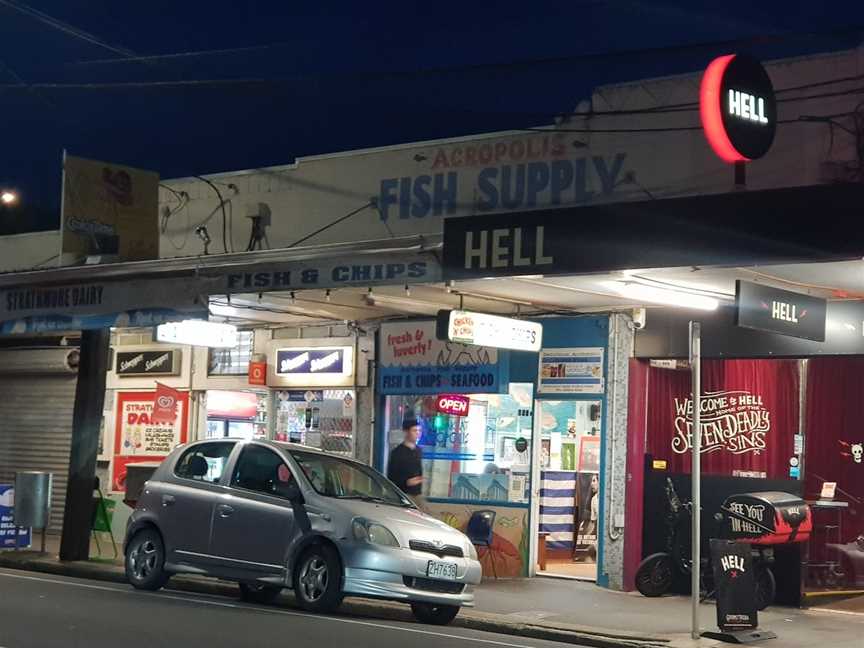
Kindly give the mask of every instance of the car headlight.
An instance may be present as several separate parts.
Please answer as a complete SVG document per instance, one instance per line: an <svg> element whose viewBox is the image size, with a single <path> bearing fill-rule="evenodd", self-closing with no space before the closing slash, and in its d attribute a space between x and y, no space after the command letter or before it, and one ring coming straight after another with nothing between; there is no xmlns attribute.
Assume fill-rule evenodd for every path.
<svg viewBox="0 0 864 648"><path fill-rule="evenodd" d="M358 519L353 520L352 527L352 531L355 539L359 541L363 541L378 545L394 547L400 547L399 542L391 531L382 525L363 519Z"/></svg>

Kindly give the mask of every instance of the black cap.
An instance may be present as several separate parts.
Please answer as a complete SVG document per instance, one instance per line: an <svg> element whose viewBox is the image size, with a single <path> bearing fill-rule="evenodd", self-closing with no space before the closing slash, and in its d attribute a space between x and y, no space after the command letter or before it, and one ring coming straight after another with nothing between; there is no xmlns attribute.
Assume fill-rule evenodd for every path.
<svg viewBox="0 0 864 648"><path fill-rule="evenodd" d="M414 418L405 418L402 423L402 430L406 431L415 426L419 426L419 422Z"/></svg>

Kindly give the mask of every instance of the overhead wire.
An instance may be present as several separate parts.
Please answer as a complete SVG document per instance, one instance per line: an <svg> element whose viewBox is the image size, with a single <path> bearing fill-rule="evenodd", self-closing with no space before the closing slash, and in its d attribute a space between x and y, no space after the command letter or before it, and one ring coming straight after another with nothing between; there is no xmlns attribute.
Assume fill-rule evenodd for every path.
<svg viewBox="0 0 864 648"><path fill-rule="evenodd" d="M222 239L224 252L229 254L228 243L228 226L227 215L225 206L225 202L219 189L212 181L202 176L194 175L192 177L202 181L209 185L217 195L219 203L214 211L203 221L199 225L204 225L220 208L222 213ZM233 242L232 244L232 252L233 250Z"/></svg>
<svg viewBox="0 0 864 648"><path fill-rule="evenodd" d="M98 37L68 23L62 21L41 11L23 3L10 0L0 0L1 5L28 16L44 24L73 37L90 43L126 57L137 56L135 52L126 48L113 45L103 40Z"/></svg>

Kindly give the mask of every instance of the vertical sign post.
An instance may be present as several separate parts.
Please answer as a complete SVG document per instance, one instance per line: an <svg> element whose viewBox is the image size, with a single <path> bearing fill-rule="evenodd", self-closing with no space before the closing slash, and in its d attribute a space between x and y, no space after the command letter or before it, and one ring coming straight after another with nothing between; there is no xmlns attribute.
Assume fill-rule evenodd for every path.
<svg viewBox="0 0 864 648"><path fill-rule="evenodd" d="M692 400L693 406L691 436L692 440L691 495L691 520L692 524L691 537L691 636L694 640L700 638L699 606L700 602L701 527L701 326L699 322L691 321L689 327L689 356L692 378Z"/></svg>

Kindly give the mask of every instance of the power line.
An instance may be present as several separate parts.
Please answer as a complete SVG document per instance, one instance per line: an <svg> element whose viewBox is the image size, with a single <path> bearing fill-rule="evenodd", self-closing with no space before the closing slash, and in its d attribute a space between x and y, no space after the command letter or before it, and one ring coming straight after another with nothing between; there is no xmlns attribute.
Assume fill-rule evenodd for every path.
<svg viewBox="0 0 864 648"><path fill-rule="evenodd" d="M90 43L126 57L132 56L136 56L136 53L128 49L110 44L103 40L70 24L64 22L25 4L11 0L0 0L0 4L18 12L33 18L53 28L76 38Z"/></svg>
<svg viewBox="0 0 864 648"><path fill-rule="evenodd" d="M817 32L787 32L779 34L763 35L733 39L642 48L583 53L563 56L526 59L500 63L479 63L455 66L443 66L425 69L421 72L432 74L453 71L460 71L473 69L484 70L573 62L583 60L591 60L655 54L746 45L762 45L797 39L854 34L864 30L864 25L853 25ZM179 52L140 56L132 54L123 59L100 59L76 62L72 65L107 64L213 56L281 48L295 45L286 41L259 45ZM391 74L414 74L414 71L402 71Z"/></svg>
<svg viewBox="0 0 864 648"><path fill-rule="evenodd" d="M115 58L107 59L98 59L78 61L67 64L73 66L104 65L123 63L141 62L164 61L205 56L218 56L237 53L249 52L296 46L295 43L282 42L276 43L240 47L192 51L140 56L130 56L120 59Z"/></svg>
<svg viewBox="0 0 864 648"><path fill-rule="evenodd" d="M370 200L369 202L328 224L301 238L286 247L291 248L296 246L334 226L340 223L370 207L373 206L373 201Z"/></svg>

